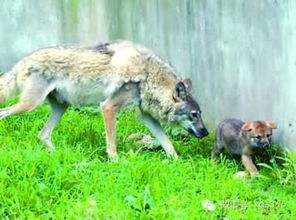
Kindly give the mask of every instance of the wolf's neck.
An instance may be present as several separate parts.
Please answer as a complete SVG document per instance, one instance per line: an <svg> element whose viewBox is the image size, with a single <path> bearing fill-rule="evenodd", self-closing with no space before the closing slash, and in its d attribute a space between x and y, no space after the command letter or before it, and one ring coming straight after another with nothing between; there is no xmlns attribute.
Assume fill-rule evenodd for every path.
<svg viewBox="0 0 296 220"><path fill-rule="evenodd" d="M141 108L148 112L154 117L160 120L165 120L169 122L170 114L173 110L174 106L173 96L173 92L177 83L177 77L174 72L173 68L163 61L156 56L152 55L147 58L146 66L145 70L146 70L147 77L145 81L141 85L141 101L142 99Z"/></svg>

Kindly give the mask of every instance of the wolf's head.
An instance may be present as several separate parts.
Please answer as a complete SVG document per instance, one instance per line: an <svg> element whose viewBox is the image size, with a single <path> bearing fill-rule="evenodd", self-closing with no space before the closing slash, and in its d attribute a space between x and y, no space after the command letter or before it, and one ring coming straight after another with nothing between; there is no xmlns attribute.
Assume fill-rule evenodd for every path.
<svg viewBox="0 0 296 220"><path fill-rule="evenodd" d="M173 94L173 99L175 104L174 108L173 117L173 122L179 125L188 131L192 135L198 138L204 137L208 135L208 132L205 126L201 117L201 112L200 108L198 104L193 97L191 93L191 82L188 78L184 80L180 81L176 84L175 90Z"/></svg>

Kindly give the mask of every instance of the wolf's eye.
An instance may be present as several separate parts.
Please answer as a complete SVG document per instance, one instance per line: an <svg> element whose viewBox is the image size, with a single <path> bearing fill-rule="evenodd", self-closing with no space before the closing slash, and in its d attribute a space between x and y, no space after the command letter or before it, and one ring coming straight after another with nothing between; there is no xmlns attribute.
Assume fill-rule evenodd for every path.
<svg viewBox="0 0 296 220"><path fill-rule="evenodd" d="M271 134L267 134L267 136L266 134L267 138L271 137Z"/></svg>
<svg viewBox="0 0 296 220"><path fill-rule="evenodd" d="M255 138L257 139L261 139L261 136L260 135L256 135Z"/></svg>

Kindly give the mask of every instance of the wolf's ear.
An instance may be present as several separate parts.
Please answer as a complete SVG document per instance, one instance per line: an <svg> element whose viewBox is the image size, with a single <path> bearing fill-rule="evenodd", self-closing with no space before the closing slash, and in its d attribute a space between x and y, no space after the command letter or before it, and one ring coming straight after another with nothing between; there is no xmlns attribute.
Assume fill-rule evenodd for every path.
<svg viewBox="0 0 296 220"><path fill-rule="evenodd" d="M251 131L254 127L254 123L252 122L248 122L244 123L241 129L243 131Z"/></svg>
<svg viewBox="0 0 296 220"><path fill-rule="evenodd" d="M179 81L176 85L175 90L173 94L173 100L174 98L175 102L180 102L178 101L184 100L182 101L186 100L188 94L187 93L186 87L185 86L183 82Z"/></svg>
<svg viewBox="0 0 296 220"><path fill-rule="evenodd" d="M191 93L192 91L192 82L189 78L185 78L184 80L183 78L183 82L187 90L187 91Z"/></svg>
<svg viewBox="0 0 296 220"><path fill-rule="evenodd" d="M266 126L267 126L272 129L276 129L277 127L277 123L273 121L265 121Z"/></svg>

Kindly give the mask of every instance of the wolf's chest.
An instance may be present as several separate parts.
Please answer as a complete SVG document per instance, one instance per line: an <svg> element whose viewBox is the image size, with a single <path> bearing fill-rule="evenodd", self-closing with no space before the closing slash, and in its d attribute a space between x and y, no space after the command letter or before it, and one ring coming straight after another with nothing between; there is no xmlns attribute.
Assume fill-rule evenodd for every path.
<svg viewBox="0 0 296 220"><path fill-rule="evenodd" d="M56 91L59 97L64 101L74 106L78 106L97 105L113 94L117 89L121 86L119 82L100 81L98 82L83 82L75 83L64 80L65 81L60 81L56 83Z"/></svg>

